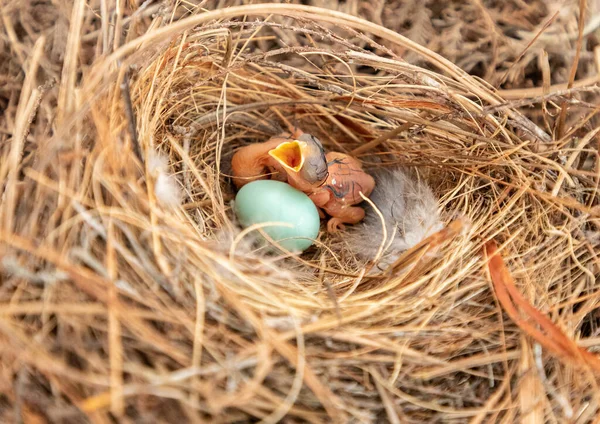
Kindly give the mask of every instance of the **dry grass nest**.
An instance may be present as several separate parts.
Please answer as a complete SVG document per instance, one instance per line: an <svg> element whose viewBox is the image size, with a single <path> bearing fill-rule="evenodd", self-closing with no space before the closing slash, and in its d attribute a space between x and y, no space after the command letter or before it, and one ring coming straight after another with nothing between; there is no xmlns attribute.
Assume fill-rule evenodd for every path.
<svg viewBox="0 0 600 424"><path fill-rule="evenodd" d="M566 113L553 133L535 125L513 104L505 102L495 90L447 60L392 31L343 13L282 4L274 6L255 5L196 14L172 22L160 14L143 34L129 37L114 52L96 56L78 79L78 47L85 41L71 31L55 105L41 100L52 85L37 87L36 72L44 60L43 40L32 47L10 143L2 143L0 173L5 182L1 210L0 405L5 423L17 416L51 422L191 422L278 422L513 422L530 418L533 422L588 422L600 411L600 397L593 371L554 354L506 317L492 286L483 245L494 239L524 298L552 319L570 339L591 350L600 344L597 286L599 233L597 128L589 127L598 110L563 95L542 99L552 120L568 107L586 110L585 118ZM366 276L365 266L345 249L344 235L320 235L317 245L300 256L275 256L256 252L236 227L229 204L234 195L227 168L230 155L241 145L265 140L293 124L319 137L329 149L355 154L370 169L397 166L416 168L435 190L448 228L403 256L389 272ZM414 66L372 40L374 36L420 57L430 69ZM85 8L82 1L73 10L73 20L83 22ZM36 138L27 137L33 122Z"/></svg>

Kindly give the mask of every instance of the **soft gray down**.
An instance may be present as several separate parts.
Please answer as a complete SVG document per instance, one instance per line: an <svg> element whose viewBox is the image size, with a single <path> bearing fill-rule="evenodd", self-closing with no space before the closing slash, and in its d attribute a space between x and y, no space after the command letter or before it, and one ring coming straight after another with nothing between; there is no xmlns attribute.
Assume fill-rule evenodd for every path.
<svg viewBox="0 0 600 424"><path fill-rule="evenodd" d="M416 245L427 237L443 228L438 209L438 203L431 189L424 181L412 177L400 167L392 170L382 169L372 174L376 181L375 189L369 198L383 215L387 232L387 237L385 241L385 249L377 267L382 270L393 264L402 253ZM381 218L371 206L365 203L366 216L362 223L349 227L345 238L351 251L362 260L374 260L384 238L383 224Z"/></svg>

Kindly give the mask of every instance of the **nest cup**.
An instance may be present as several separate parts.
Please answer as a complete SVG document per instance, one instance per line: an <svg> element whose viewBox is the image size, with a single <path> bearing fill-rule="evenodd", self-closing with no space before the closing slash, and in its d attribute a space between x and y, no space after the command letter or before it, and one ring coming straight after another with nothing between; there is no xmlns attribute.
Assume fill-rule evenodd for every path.
<svg viewBox="0 0 600 424"><path fill-rule="evenodd" d="M270 292L269 298L246 292L247 301L262 303L261 311L281 319L273 330L292 329L282 323L291 312L300 325L323 327L332 350L307 334L314 357L351 351L361 344L338 339L340 328L323 277L335 292L346 330L358 337L370 327L411 328L406 334L388 337L394 347L403 340L419 351L447 359L459 353L499 349L501 334L488 328L497 328L497 315L487 315L493 298L481 269L480 241L493 234L509 241L509 250L528 252L522 263L530 263L529 277L541 282L558 269L558 262L551 264L540 256L549 246L544 230L556 218L552 213L544 217L535 212L547 208L545 200L518 192L520 186L536 183L531 168L535 162L528 147L514 152L515 146L527 141L542 142L545 134L516 111L485 112L502 101L485 84L451 67L450 72L428 70L411 65L357 32L312 20L275 17L269 21L227 21L196 28L175 39L158 55L142 65L133 85L134 105L139 119L150 122L145 134L155 140L157 149L167 154L186 194L186 210L204 239L231 231L233 218L228 203L235 193L230 181L230 158L237 147L265 140L293 126L318 136L327 149L356 154L367 168L402 166L414 169L434 187L446 216L466 216L473 226L469 235L452 240L435 258L409 272L396 272L379 279L362 279L358 262L344 247L343 233L336 237L322 236L314 249L300 259L282 260L273 265L287 275L284 280L254 282L254 290ZM427 375L439 375L438 379L427 379L419 395L427 398L425 387L455 387L453 381L457 375L413 358L393 381L406 391ZM311 365L320 375L327 375L339 405L357 406L371 395L364 386L348 392L342 366L331 367L315 358ZM235 266L244 270L246 261L269 261L246 246L227 246ZM477 380L504 373L501 363L493 363L483 376L474 371L467 379ZM320 400L308 391L295 401L312 409ZM435 56L429 60L432 68L445 69L449 65ZM398 370L397 364L380 371L387 380ZM464 333L455 322L466 316L470 330ZM519 338L509 335L505 346L519 346ZM558 254L564 246L553 245L551 250ZM285 390L291 390L293 372ZM286 298L280 306L272 300ZM365 416L379 412L367 409ZM453 330L437 329L443 324ZM267 316L261 325L270 325Z"/></svg>
<svg viewBox="0 0 600 424"><path fill-rule="evenodd" d="M519 282L527 282L527 297L542 305L564 303L573 290L563 290L565 279L582 281L582 291L593 259L584 242L591 227L578 205L555 199L576 199L583 203L588 181L556 170L538 147L551 138L516 110L505 106L494 90L430 51L376 25L341 14L314 14L307 8L280 5L287 16L275 12L269 19L239 19L245 14L224 10L218 21L195 17L123 52L124 64L136 67L129 86L143 162L138 161L126 130L128 121L112 74L101 75L112 63L99 63L86 86L91 111L75 115L94 124L87 138L94 141L87 163L90 199L102 198L103 207L83 202L79 231L89 237L70 241L72 248L87 243L96 262L119 262L109 272L116 285L103 283L86 294L92 298L105 288L121 301L120 379L100 386L80 378L73 382L88 413L159 417L172 421L203 418L227 423L254 419L320 422L380 422L399 412L414 423L501 416L511 422L519 413L514 400L501 394L534 364L533 344L503 320L486 272L481 243L493 237L501 243ZM230 158L238 147L261 141L295 126L318 137L327 149L354 154L362 160L367 171L400 166L409 168L434 187L446 224L459 215L470 227L437 240L435 255L408 254L388 273L366 277L364 264L347 250L343 232L332 237L322 232L314 248L299 256L279 257L256 251L237 227L229 204L235 194L230 178ZM563 394L574 408L597 401L588 377L575 378L569 365L540 353L552 369L548 379L572 388ZM110 330L91 319L77 318L73 345L83 346L77 355L96 350L82 341L98 324L100 344L108 346ZM175 178L183 195L181 206L164 203L155 189L161 171ZM412 65L374 41L376 36L422 56L431 66L427 69ZM94 365L98 374L110 375L115 356L100 352ZM155 153L168 157L168 171L152 164ZM569 331L578 335L590 318L583 314ZM67 327L75 324L61 314L56 319ZM523 401L528 395L515 385L516 396ZM98 237L99 221L107 233ZM559 407L556 399L548 401L551 409ZM81 364L68 365L81 372Z"/></svg>
<svg viewBox="0 0 600 424"><path fill-rule="evenodd" d="M509 244L509 250L529 252L521 263L530 263L529 277L542 282L560 267L540 258L549 245L544 230L557 216L540 217L536 211L547 208L543 199L519 193L519 185L535 183L529 149L508 153L524 141L544 142L544 134L516 111L485 112L501 102L487 86L455 69L437 72L415 67L368 39L365 48L354 46L354 39L364 44L363 35L325 23L278 17L268 21L227 21L196 28L175 39L161 53L141 65L132 87L135 112L147 126L140 140L155 139L155 149L167 154L185 193L185 209L203 239L228 238L232 227L229 202L235 194L229 178L231 154L240 146L261 141L295 126L320 138L327 149L357 154L368 170L380 167L411 166L434 187L446 216L465 215L473 225L470 236L453 239L437 257L410 273L397 273L378 279L362 281L356 259L344 249L343 234L336 239L323 236L313 251L298 260L278 261L273 267L287 276L282 280L274 273L269 281L254 281L238 293L249 302L262 304L258 309L267 315L261 323L274 331L292 330L285 317L294 316L298 325L322 327L333 349L324 347L308 333L304 342L315 356L353 351L359 345L339 338L340 327L323 281L323 269L335 294L346 329L358 337L374 325L415 329L389 339L394 347L402 340L421 352L447 359L460 352L483 352L481 339L492 337L483 346L494 351L500 346L500 334L488 329L497 326L497 315L485 319L492 297L482 272L478 237L497 235L502 239L517 235ZM365 386L348 391L344 368L313 360L317 374L327 375L336 401L320 398L307 386L294 400L310 409L327 401L338 407L357 407L371 396ZM451 387L457 375L413 359L393 381L405 391L432 374L417 392L427 398L425 387ZM239 250L239 238L236 245L226 245L233 263L228 265L246 271L246 261L269 261L246 246ZM492 374L504 374L501 363L490 364L485 376L471 374L468 378L488 380ZM293 371L286 375L278 384L282 394L293 390ZM399 369L389 365L373 374L388 379ZM470 331L464 334L454 322L468 316ZM509 335L504 346L519 346L520 339ZM433 57L430 64L441 69L449 65ZM367 416L381 412L375 408L354 414ZM241 281L214 284L234 284L230 289L237 292ZM564 246L553 244L552 251L560 255ZM451 331L437 329L443 322ZM436 330L416 331L419 326ZM270 377L261 383L275 384ZM286 298L280 305L273 300Z"/></svg>

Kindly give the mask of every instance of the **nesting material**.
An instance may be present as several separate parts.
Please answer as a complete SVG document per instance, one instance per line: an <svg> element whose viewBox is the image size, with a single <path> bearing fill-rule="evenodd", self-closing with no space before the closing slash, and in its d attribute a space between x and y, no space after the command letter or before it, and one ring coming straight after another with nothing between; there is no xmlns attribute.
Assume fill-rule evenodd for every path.
<svg viewBox="0 0 600 424"><path fill-rule="evenodd" d="M244 1L180 2L76 2L42 0L10 2L2 8L0 127L0 422L307 422L311 423L442 422L591 422L600 412L600 398L595 371L576 361L580 346L595 356L598 349L599 201L598 140L597 88L584 86L566 93L509 102L502 93L431 50L373 22L334 11L287 3L226 6ZM252 245L253 234L238 229L230 204L236 193L228 164L239 147L262 141L296 126L320 139L326 150L353 154L393 194L372 200L388 209L385 229L402 229L402 237L386 241L369 204L361 250L348 248L355 227L331 236L322 227L315 243L301 255L268 254ZM496 28L506 28L506 21L490 14L497 21L487 33L465 31L492 52ZM495 240L494 263L507 267L491 274L484 246ZM443 229L411 248L434 225L435 202ZM394 169L417 169L423 185L415 185ZM373 248L391 247L381 260L371 263ZM346 2L347 6L382 7L383 2ZM564 63L573 63L575 48L564 47ZM401 193L406 204L399 214L392 199ZM542 92L553 86L541 77L536 80ZM561 339L538 334L560 328ZM504 286L518 302L496 294ZM580 44L591 49L595 41L587 34ZM547 319L544 326L517 318ZM390 17L399 2L385 2ZM471 227L465 228L454 217L462 215ZM422 196L411 210L412 192ZM174 196L175 177L183 195ZM527 311L504 313L512 305ZM469 2L481 10L489 2ZM378 265L387 271L366 274ZM587 72L591 60L582 50ZM436 200L428 201L427 184ZM157 152L169 161L152 159Z"/></svg>

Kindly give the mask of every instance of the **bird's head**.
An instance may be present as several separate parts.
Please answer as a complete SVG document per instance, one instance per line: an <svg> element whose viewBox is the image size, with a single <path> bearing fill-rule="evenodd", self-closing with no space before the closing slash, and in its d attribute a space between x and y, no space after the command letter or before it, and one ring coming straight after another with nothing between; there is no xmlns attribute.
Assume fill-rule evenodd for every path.
<svg viewBox="0 0 600 424"><path fill-rule="evenodd" d="M322 185L326 180L328 176L328 170L326 156L321 142L315 137L309 134L303 134L296 139L281 143L276 148L269 151L269 155L282 165L288 175L295 182L303 187L297 187L301 189L308 188L316 188Z"/></svg>

